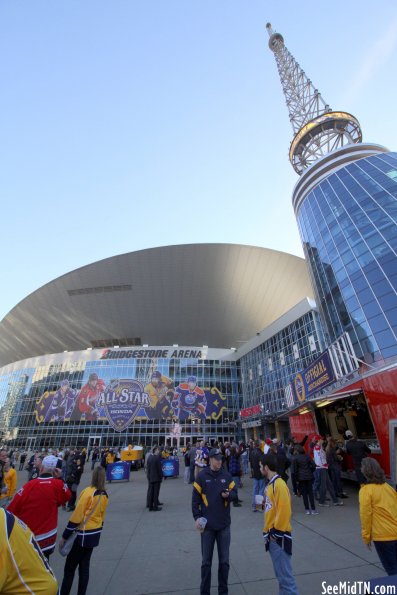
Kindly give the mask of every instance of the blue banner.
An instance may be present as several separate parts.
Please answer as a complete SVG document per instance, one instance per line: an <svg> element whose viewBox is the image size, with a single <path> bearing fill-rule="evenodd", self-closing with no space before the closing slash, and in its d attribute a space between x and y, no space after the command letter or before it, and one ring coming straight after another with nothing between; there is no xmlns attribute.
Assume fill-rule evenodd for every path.
<svg viewBox="0 0 397 595"><path fill-rule="evenodd" d="M106 472L106 478L108 482L114 481L130 480L130 467L131 466L130 462L118 462L116 463L112 463L107 465Z"/></svg>
<svg viewBox="0 0 397 595"><path fill-rule="evenodd" d="M328 351L326 351L319 357L308 367L303 371L297 374L294 378L291 383L295 401L302 402L311 397L316 393L336 380L335 375Z"/></svg>
<svg viewBox="0 0 397 595"><path fill-rule="evenodd" d="M169 458L162 461L162 468L163 476L166 477L177 477L179 474L179 462L178 458Z"/></svg>

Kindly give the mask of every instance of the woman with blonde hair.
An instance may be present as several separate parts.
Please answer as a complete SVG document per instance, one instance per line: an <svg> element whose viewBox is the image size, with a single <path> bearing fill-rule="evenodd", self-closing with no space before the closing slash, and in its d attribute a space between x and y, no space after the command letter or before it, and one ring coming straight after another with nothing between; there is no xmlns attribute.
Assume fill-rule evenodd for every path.
<svg viewBox="0 0 397 595"><path fill-rule="evenodd" d="M388 575L397 575L397 492L386 482L384 472L376 460L368 457L362 460L361 471L368 482L361 487L359 494L360 514L362 529L362 539L370 550L373 542L381 562Z"/></svg>
<svg viewBox="0 0 397 595"><path fill-rule="evenodd" d="M70 518L67 526L60 541L60 549L64 545L66 540L76 531L77 535L65 562L64 575L61 590L61 595L68 595L71 590L76 569L79 566L78 595L85 595L88 586L90 561L94 546L98 546L108 503L108 496L105 490L105 471L102 467L98 467L93 471L91 485L82 491L74 511Z"/></svg>

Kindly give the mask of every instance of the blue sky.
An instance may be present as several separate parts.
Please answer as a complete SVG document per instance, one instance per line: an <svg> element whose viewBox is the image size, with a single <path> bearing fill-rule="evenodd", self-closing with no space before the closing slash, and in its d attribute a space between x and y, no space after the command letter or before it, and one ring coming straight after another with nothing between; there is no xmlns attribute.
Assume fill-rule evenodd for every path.
<svg viewBox="0 0 397 595"><path fill-rule="evenodd" d="M267 20L284 36L285 43L332 108L352 112L360 121L365 139L396 149L397 43L397 5L394 0L332 2L327 9L318 3L283 0L66 0L62 2L3 0L0 7L0 114L1 270L0 319L28 294L49 281L76 268L116 254L163 245L205 242L220 242L250 244L303 255L291 204L291 193L297 177L287 159L292 133L273 55L268 49Z"/></svg>

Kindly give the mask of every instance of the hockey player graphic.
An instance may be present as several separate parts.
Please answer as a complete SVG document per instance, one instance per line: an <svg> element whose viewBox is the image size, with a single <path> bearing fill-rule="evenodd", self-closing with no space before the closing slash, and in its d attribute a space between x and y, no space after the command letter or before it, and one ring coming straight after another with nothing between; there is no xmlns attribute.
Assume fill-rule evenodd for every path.
<svg viewBox="0 0 397 595"><path fill-rule="evenodd" d="M79 418L83 418L87 421L93 421L98 419L99 413L96 405L99 394L105 390L105 384L103 380L99 379L97 373L91 373L87 384L83 386L77 399L77 406L74 411L73 418L77 414ZM78 412L75 412L77 408Z"/></svg>
<svg viewBox="0 0 397 595"><path fill-rule="evenodd" d="M197 380L195 376L190 376L185 383L180 384L175 392L172 404L175 416L181 421L185 421L190 417L197 418L204 422L206 418L206 410L207 402L205 393L201 388L197 386Z"/></svg>
<svg viewBox="0 0 397 595"><path fill-rule="evenodd" d="M145 387L145 393L147 393L149 397L151 405L146 408L146 413L149 419L160 419L165 418L169 415L170 409L169 401L168 397L173 394L172 391L174 384L170 378L162 375L160 371L154 371L151 376L151 381Z"/></svg>
<svg viewBox="0 0 397 595"><path fill-rule="evenodd" d="M70 418L72 412L75 404L76 394L76 390L71 388L68 380L66 379L62 381L60 386L54 395L50 406L45 417L45 422L60 421Z"/></svg>

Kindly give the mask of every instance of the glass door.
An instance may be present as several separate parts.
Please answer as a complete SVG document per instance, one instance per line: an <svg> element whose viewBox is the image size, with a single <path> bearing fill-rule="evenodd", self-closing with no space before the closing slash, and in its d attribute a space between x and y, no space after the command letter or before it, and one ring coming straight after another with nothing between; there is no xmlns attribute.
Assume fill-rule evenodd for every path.
<svg viewBox="0 0 397 595"><path fill-rule="evenodd" d="M87 446L87 451L90 449L94 448L96 445L99 449L101 442L101 436L89 436Z"/></svg>
<svg viewBox="0 0 397 595"><path fill-rule="evenodd" d="M27 452L31 452L35 450L36 438L37 437L28 437L26 442L26 446L25 448Z"/></svg>

